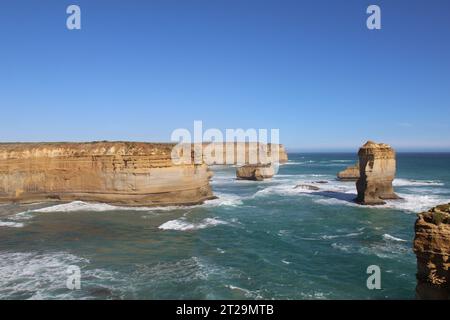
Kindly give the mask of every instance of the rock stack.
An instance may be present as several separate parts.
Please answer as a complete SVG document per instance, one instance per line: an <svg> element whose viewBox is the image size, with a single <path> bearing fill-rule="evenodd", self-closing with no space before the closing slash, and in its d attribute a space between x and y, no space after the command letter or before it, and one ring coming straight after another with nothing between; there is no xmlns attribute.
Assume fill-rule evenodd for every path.
<svg viewBox="0 0 450 320"><path fill-rule="evenodd" d="M359 159L360 176L356 184L358 194L356 202L366 205L377 205L386 203L382 200L393 199L400 199L394 192L392 184L395 177L396 169L396 157L394 149L386 144L369 141L361 147L358 153Z"/></svg>
<svg viewBox="0 0 450 320"><path fill-rule="evenodd" d="M275 173L274 167L270 164L256 164L254 165L245 165L241 167L237 168L236 173L238 179L248 180L261 181L265 179L272 178Z"/></svg>
<svg viewBox="0 0 450 320"><path fill-rule="evenodd" d="M338 179L344 181L356 181L359 179L360 175L359 163L356 164L351 166L350 166L343 170L338 173L337 176Z"/></svg>
<svg viewBox="0 0 450 320"><path fill-rule="evenodd" d="M450 299L450 204L446 204L435 207L428 211L419 214L415 224L415 230L414 249L417 259L417 276L416 297L419 299Z"/></svg>

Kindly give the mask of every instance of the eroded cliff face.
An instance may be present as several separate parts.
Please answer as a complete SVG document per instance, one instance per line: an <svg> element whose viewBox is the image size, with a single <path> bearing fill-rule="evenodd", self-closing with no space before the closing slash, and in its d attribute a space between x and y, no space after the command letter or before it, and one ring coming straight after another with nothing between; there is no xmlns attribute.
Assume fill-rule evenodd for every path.
<svg viewBox="0 0 450 320"><path fill-rule="evenodd" d="M249 142L227 142L225 143L203 143L202 147L203 149L203 160L210 165L234 165L257 164L284 163L288 161L288 157L284 146L280 144L269 144Z"/></svg>
<svg viewBox="0 0 450 320"><path fill-rule="evenodd" d="M188 164L174 165L171 158L172 144L117 142L96 142L92 143L38 143L0 144L0 202L29 202L55 200L60 201L70 201L77 200L103 202L133 206L148 206L196 204L213 197L209 181L211 174L205 164Z"/></svg>
<svg viewBox="0 0 450 320"><path fill-rule="evenodd" d="M418 299L450 299L450 204L446 204L435 207L428 211L419 214L415 224L415 230L414 249L417 259L417 278L416 295Z"/></svg>
<svg viewBox="0 0 450 320"><path fill-rule="evenodd" d="M356 201L361 204L372 205L385 204L383 200L400 198L394 193L392 183L395 177L396 169L396 155L394 149L388 145L383 143L376 143L369 141L361 147L358 153L359 159L360 176L356 184L358 195Z"/></svg>

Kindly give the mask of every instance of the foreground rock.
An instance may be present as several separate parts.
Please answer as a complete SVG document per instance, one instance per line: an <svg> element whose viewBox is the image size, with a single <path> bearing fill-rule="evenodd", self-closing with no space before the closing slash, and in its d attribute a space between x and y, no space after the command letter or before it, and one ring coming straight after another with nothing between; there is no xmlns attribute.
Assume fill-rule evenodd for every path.
<svg viewBox="0 0 450 320"><path fill-rule="evenodd" d="M358 153L359 157L360 176L356 184L358 195L356 201L361 204L370 205L377 205L386 203L382 200L393 199L400 199L394 192L392 182L394 180L396 171L396 157L395 152L389 145L381 143L380 144L369 141L361 147Z"/></svg>
<svg viewBox="0 0 450 320"><path fill-rule="evenodd" d="M426 212L419 214L415 224L415 230L414 249L417 259L417 278L416 295L418 299L450 299L450 204L438 206Z"/></svg>
<svg viewBox="0 0 450 320"><path fill-rule="evenodd" d="M173 144L116 142L95 142L91 143L36 143L0 144L0 202L31 202L52 200L57 201L92 201L134 206L184 205L201 203L205 200L213 198L209 180L211 174L205 164L190 164L174 165L170 157Z"/></svg>
<svg viewBox="0 0 450 320"><path fill-rule="evenodd" d="M342 171L337 174L337 178L340 180L345 181L356 181L359 179L360 175L360 170L358 162L357 164L348 167Z"/></svg>
<svg viewBox="0 0 450 320"><path fill-rule="evenodd" d="M259 164L255 165L247 165L237 168L236 173L238 179L250 180L261 181L265 179L272 178L275 174L273 166L270 164Z"/></svg>

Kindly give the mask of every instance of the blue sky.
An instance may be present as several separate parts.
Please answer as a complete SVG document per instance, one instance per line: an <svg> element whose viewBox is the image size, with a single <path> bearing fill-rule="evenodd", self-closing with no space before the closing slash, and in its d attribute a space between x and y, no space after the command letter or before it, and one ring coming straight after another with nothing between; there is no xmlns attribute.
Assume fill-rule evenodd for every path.
<svg viewBox="0 0 450 320"><path fill-rule="evenodd" d="M354 150L368 139L389 143L400 150L450 150L450 0L415 1L345 0L338 1L200 0L102 1L98 0L12 1L0 2L0 108L1 114L0 141L69 141L114 140L169 141L171 133L176 128L193 129L193 120L202 120L205 128L279 128L282 142L293 151ZM70 31L66 28L66 7L71 4L80 5L82 12L82 30ZM371 31L366 28L366 8L371 4L380 5L382 14L382 30Z"/></svg>

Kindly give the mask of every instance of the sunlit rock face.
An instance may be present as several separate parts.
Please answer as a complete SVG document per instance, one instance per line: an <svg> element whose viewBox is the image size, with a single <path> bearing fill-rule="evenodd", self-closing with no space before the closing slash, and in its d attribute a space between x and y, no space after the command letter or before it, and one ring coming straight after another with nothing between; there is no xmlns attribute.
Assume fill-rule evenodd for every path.
<svg viewBox="0 0 450 320"><path fill-rule="evenodd" d="M376 143L369 141L361 147L358 153L359 159L360 176L356 184L358 194L356 202L366 205L377 205L386 203L383 200L400 198L395 193L392 185L396 172L396 155L394 149L388 145L383 143Z"/></svg>
<svg viewBox="0 0 450 320"><path fill-rule="evenodd" d="M238 179L248 180L261 181L265 179L268 179L273 177L275 173L274 167L270 164L257 164L255 165L247 165L237 168L236 173Z"/></svg>
<svg viewBox="0 0 450 320"><path fill-rule="evenodd" d="M211 174L205 164L190 163L175 165L170 157L174 144L122 142L93 142L91 143L34 143L0 144L0 202L31 202L52 200L57 201L68 201L77 200L102 202L134 206L187 205L200 203L213 197L209 181Z"/></svg>
<svg viewBox="0 0 450 320"><path fill-rule="evenodd" d="M416 297L419 299L450 299L450 204L445 204L433 208L428 211L419 214L415 224L415 230L414 249L417 259L417 276Z"/></svg>
<svg viewBox="0 0 450 320"><path fill-rule="evenodd" d="M360 172L359 165L357 162L357 164L350 166L343 170L338 173L337 176L338 179L344 181L356 181L359 179L360 175Z"/></svg>

